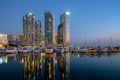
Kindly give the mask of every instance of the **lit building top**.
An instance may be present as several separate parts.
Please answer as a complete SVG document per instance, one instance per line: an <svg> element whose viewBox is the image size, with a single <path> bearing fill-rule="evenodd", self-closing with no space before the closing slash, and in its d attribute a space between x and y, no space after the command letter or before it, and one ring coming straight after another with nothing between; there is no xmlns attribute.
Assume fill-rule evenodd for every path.
<svg viewBox="0 0 120 80"><path fill-rule="evenodd" d="M65 45L70 43L70 36L69 31L70 33L69 26L70 28L69 19L70 12L64 12L60 17L60 24L64 25L63 26L63 41L65 42L63 42Z"/></svg>
<svg viewBox="0 0 120 80"><path fill-rule="evenodd" d="M23 31L25 42L24 40L24 45L34 45L34 20L35 16L31 13L27 13L27 14L23 16Z"/></svg>

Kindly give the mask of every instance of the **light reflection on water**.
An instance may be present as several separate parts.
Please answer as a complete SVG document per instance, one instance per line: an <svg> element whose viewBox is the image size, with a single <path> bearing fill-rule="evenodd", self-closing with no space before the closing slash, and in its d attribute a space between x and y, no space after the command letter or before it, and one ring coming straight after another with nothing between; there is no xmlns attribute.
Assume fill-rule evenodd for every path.
<svg viewBox="0 0 120 80"><path fill-rule="evenodd" d="M70 63L69 58L69 53L61 54L63 55L59 54L59 55L55 53L51 54L39 53L32 53L28 54L12 54L2 55L0 58L1 63L0 66L0 71L1 71L0 73L1 77L0 75L0 80L3 79L1 80L5 79L4 80L10 79L15 80L69 80L69 66L70 68L69 61Z"/></svg>
<svg viewBox="0 0 120 80"><path fill-rule="evenodd" d="M61 54L55 53L51 54L39 53L31 53L29 54L11 54L1 55L0 58L0 80L9 80L7 79L16 80L120 80L120 53L99 53L92 55L91 54L77 53L71 54L73 53L67 53Z"/></svg>

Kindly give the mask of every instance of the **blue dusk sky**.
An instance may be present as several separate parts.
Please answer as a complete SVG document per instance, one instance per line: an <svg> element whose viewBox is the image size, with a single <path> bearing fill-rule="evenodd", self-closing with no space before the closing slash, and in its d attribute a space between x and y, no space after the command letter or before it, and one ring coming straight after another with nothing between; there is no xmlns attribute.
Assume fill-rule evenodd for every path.
<svg viewBox="0 0 120 80"><path fill-rule="evenodd" d="M0 33L15 34L19 35L20 34L22 33L23 28L23 24L22 17L29 12L33 13L35 16L35 20L41 20L43 28L44 28L44 10L48 10L54 15L55 21L55 29L56 31L60 21L60 15L64 13L66 11L70 11L70 32L71 42L77 42L81 41L85 38L87 41L102 40L109 40L112 36L112 39L116 39L116 40L120 41L120 0L0 0Z"/></svg>

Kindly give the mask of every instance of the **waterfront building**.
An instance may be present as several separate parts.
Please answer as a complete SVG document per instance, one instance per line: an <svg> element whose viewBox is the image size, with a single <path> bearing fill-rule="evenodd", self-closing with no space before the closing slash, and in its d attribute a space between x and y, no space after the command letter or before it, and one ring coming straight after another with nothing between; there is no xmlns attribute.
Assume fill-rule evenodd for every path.
<svg viewBox="0 0 120 80"><path fill-rule="evenodd" d="M24 42L24 35L22 34L19 35L19 40L21 43L22 46Z"/></svg>
<svg viewBox="0 0 120 80"><path fill-rule="evenodd" d="M36 20L35 23L35 45L39 46L41 41L42 41L42 26L40 21L38 20Z"/></svg>
<svg viewBox="0 0 120 80"><path fill-rule="evenodd" d="M54 21L53 16L49 11L45 10L44 12L45 18L45 43L46 47L48 45L54 45L55 43L54 29Z"/></svg>
<svg viewBox="0 0 120 80"><path fill-rule="evenodd" d="M63 45L63 25L61 24L59 25L57 31L58 29L57 34L57 44L59 45Z"/></svg>
<svg viewBox="0 0 120 80"><path fill-rule="evenodd" d="M3 45L7 45L8 41L7 38L7 34L4 34L0 33L0 44Z"/></svg>
<svg viewBox="0 0 120 80"><path fill-rule="evenodd" d="M35 16L31 13L27 13L27 14L23 16L23 31L25 42L24 40L24 45L29 46L35 45L34 44L34 38L35 40L34 31L34 20Z"/></svg>
<svg viewBox="0 0 120 80"><path fill-rule="evenodd" d="M9 34L11 35L7 35L8 45L17 45L17 36L14 34Z"/></svg>
<svg viewBox="0 0 120 80"><path fill-rule="evenodd" d="M64 45L68 45L70 42L70 36L69 31L70 33L69 26L70 28L69 19L69 12L64 12L60 17L60 24L62 24L63 28L63 43Z"/></svg>

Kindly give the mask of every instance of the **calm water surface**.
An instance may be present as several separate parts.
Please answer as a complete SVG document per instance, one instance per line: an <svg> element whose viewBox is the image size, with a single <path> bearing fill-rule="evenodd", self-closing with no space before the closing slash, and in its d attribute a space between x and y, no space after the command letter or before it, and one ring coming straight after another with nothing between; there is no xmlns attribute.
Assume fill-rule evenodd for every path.
<svg viewBox="0 0 120 80"><path fill-rule="evenodd" d="M0 80L120 80L120 53L100 53L92 55L91 54L73 53L75 54L69 53L61 54L55 53L51 54L39 53L32 53L28 54L10 54L0 55Z"/></svg>

